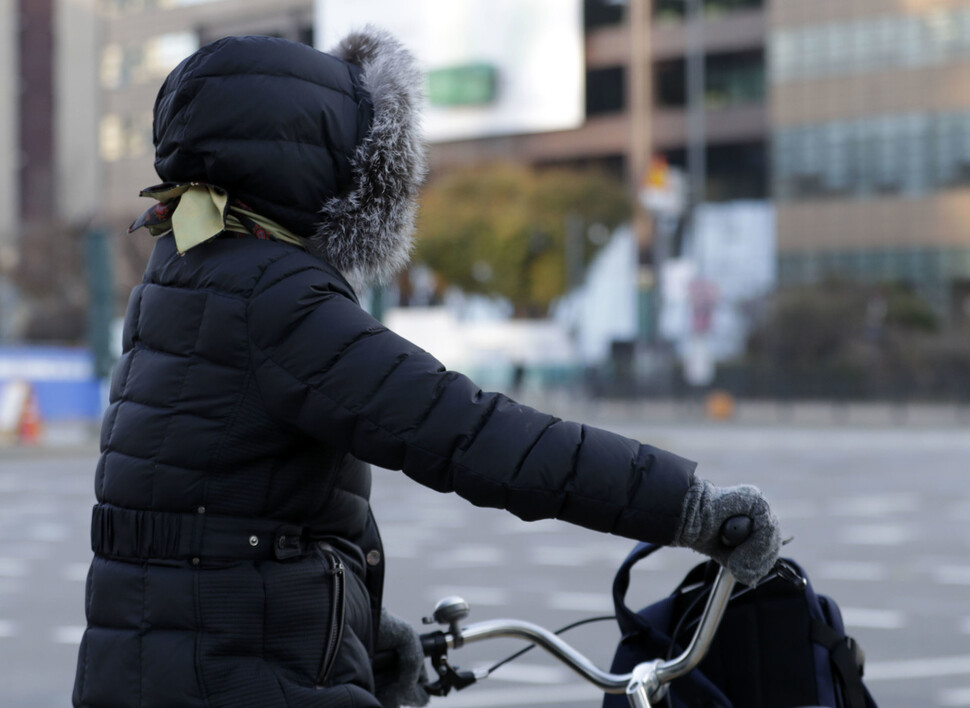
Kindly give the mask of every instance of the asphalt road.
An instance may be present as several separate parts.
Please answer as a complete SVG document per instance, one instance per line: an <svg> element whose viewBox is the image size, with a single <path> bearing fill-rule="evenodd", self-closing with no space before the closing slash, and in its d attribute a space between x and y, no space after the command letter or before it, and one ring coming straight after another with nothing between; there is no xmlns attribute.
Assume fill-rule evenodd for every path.
<svg viewBox="0 0 970 708"><path fill-rule="evenodd" d="M970 434L964 427L889 426L665 425L599 415L599 424L700 460L700 472L720 484L756 483L767 493L793 540L786 551L806 567L817 590L831 595L840 603L847 625L867 653L867 682L881 707L970 706ZM417 624L443 595L460 594L472 604L471 621L509 615L556 628L583 617L612 611L609 593L614 570L633 543L554 522L525 523L503 512L472 507L460 499L425 490L398 473L376 470L373 503L382 527L389 566L385 604L393 612ZM84 446L49 450L0 452L0 708L52 708L69 705L77 647L83 623L83 582L90 557L88 534L95 450ZM567 671L533 651L482 684L432 704L443 707L599 705L596 693ZM641 606L667 593L700 557L682 549L659 552L634 574L629 604ZM574 630L565 636L601 665L607 666L617 638L612 622ZM466 647L452 657L464 667L481 666L519 647L514 641L499 641Z"/></svg>

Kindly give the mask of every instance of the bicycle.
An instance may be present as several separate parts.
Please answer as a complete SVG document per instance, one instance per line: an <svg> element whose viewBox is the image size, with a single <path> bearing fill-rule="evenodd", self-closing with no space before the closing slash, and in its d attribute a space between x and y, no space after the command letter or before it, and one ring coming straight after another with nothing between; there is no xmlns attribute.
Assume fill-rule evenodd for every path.
<svg viewBox="0 0 970 708"><path fill-rule="evenodd" d="M448 652L470 643L499 638L521 639L546 651L585 680L606 693L625 694L632 708L650 708L663 698L671 681L690 672L703 660L715 635L736 584L735 577L723 566L717 574L693 635L685 650L677 657L670 659L657 659L639 664L630 673L616 674L603 671L585 656L550 630L530 622L513 619L499 619L476 622L462 627L461 623L470 613L470 605L458 596L445 597L438 602L431 616L423 619L425 623L447 626L447 631L438 630L420 635L424 655L431 660L437 680L424 686L430 695L445 696L453 690L461 690L488 677L502 662L488 669L463 671L449 663ZM722 542L729 547L737 546L750 535L751 520L746 517L733 517L722 526ZM397 659L393 654L375 656L374 667L376 672L391 668Z"/></svg>

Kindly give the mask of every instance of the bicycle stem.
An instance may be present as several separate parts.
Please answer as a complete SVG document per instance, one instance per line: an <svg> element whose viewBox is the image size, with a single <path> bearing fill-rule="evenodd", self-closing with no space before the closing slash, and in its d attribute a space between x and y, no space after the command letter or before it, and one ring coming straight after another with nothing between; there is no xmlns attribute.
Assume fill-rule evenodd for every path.
<svg viewBox="0 0 970 708"><path fill-rule="evenodd" d="M686 650L673 660L660 662L657 668L657 676L660 683L665 684L691 671L702 661L708 650L725 611L737 580L724 567L720 567L698 626Z"/></svg>

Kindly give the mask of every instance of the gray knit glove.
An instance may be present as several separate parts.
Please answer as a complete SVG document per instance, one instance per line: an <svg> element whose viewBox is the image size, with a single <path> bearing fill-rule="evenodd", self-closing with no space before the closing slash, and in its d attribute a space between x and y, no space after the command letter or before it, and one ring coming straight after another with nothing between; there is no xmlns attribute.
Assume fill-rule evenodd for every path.
<svg viewBox="0 0 970 708"><path fill-rule="evenodd" d="M397 670L391 675L375 675L376 696L384 708L400 708L400 706L426 706L429 702L429 696L421 684L428 682L420 639L417 632L410 624L382 609L376 647L377 652L392 650L398 654Z"/></svg>
<svg viewBox="0 0 970 708"><path fill-rule="evenodd" d="M710 482L694 477L686 494L678 532L671 545L688 547L711 557L730 571L741 584L752 586L770 572L779 554L781 543L779 523L759 489L753 486L717 487ZM747 516L753 520L751 536L736 548L725 547L720 540L721 527L726 520L737 515Z"/></svg>

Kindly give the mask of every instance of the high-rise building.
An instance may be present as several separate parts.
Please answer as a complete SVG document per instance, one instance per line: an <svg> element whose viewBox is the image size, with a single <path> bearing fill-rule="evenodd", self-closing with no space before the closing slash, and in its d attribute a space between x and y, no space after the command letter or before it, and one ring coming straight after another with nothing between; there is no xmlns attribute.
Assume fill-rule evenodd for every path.
<svg viewBox="0 0 970 708"><path fill-rule="evenodd" d="M138 190L158 182L152 166L152 111L155 97L163 79L180 61L201 46L224 36L250 34L270 35L313 44L313 0L275 0L271 4L261 0L101 0L102 25L99 64L99 79L102 97L97 143L104 190L104 216L117 225L127 225L146 205L138 197Z"/></svg>
<svg viewBox="0 0 970 708"><path fill-rule="evenodd" d="M93 0L0 0L0 93L4 98L0 107L0 254L5 264L12 260L24 230L50 223L68 222L90 216L97 207L98 195L90 158L97 107L93 60L96 55L96 30Z"/></svg>
<svg viewBox="0 0 970 708"><path fill-rule="evenodd" d="M909 0L818 0L799 2L780 0L772 4L770 14L770 86L773 141L773 191L777 204L780 279L784 283L817 282L830 276L874 282L893 282L913 287L941 313L956 319L970 319L970 1L916 2Z"/></svg>
<svg viewBox="0 0 970 708"><path fill-rule="evenodd" d="M688 47L683 0L630 1L584 0L585 49L585 119L578 129L439 143L432 150L432 168L444 169L471 161L495 159L521 159L537 165L566 164L603 166L626 178L632 186L639 184L649 156L636 153L646 150L667 157L671 164L684 166L688 145L686 71ZM703 47L706 68L705 105L707 179L705 192L707 199L765 198L768 193L767 160L768 111L765 96L765 53L766 15L762 0L704 0L703 5ZM636 139L636 130L649 128L645 141ZM646 98L641 108L636 105L640 94ZM637 56L645 65L636 67ZM636 27L631 18L638 16Z"/></svg>

